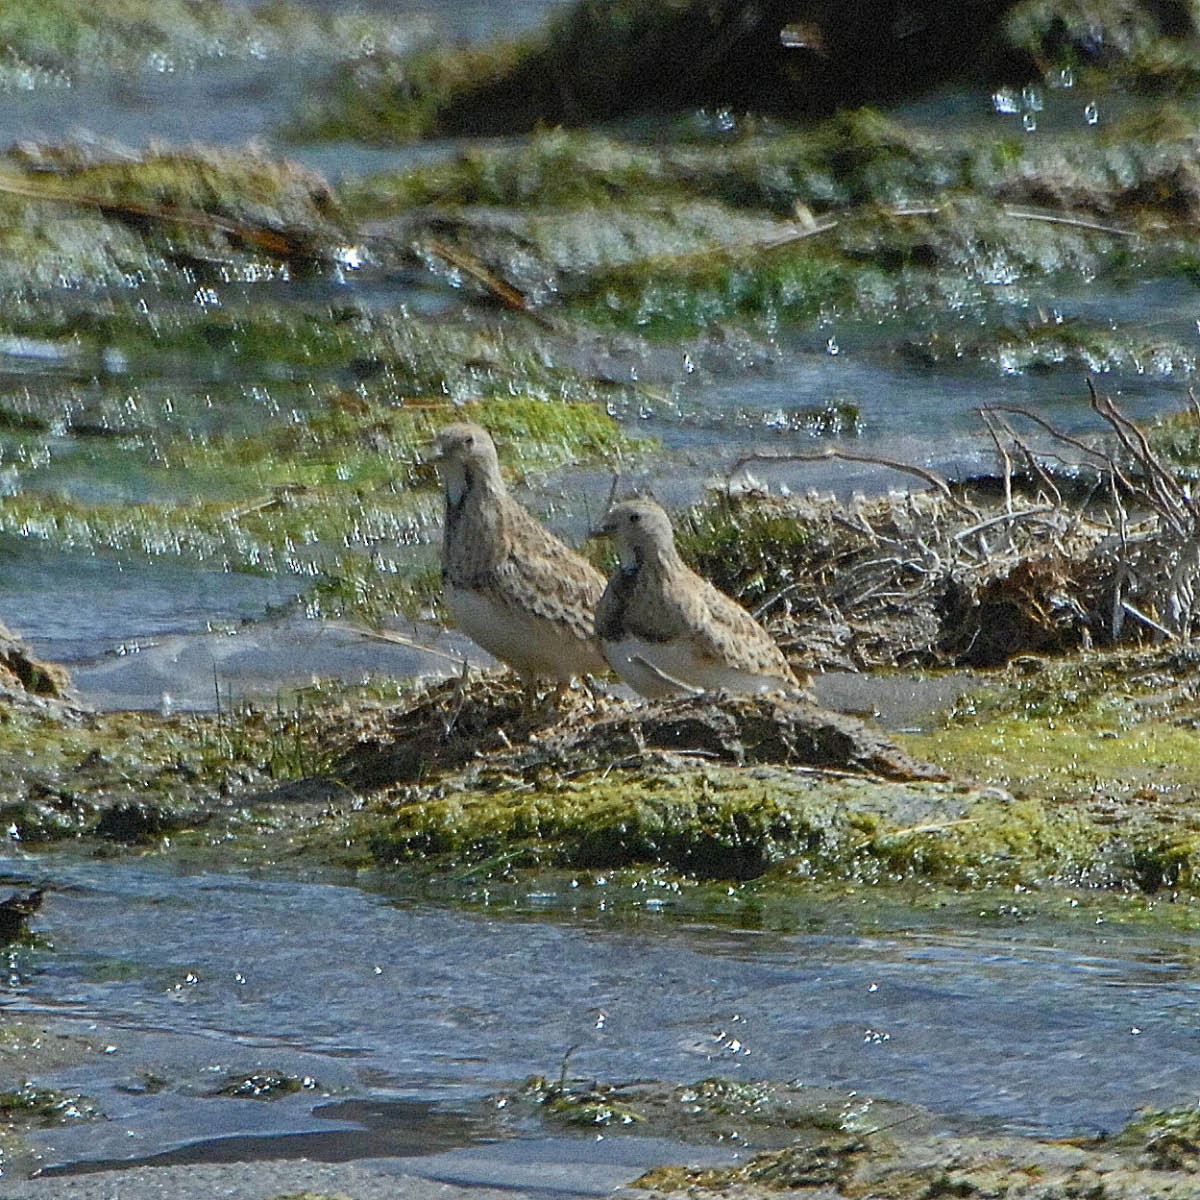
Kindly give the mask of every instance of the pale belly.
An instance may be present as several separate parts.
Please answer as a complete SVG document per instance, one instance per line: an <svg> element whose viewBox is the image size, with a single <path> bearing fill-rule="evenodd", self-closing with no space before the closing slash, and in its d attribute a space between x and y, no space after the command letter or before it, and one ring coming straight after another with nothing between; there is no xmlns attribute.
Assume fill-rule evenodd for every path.
<svg viewBox="0 0 1200 1200"><path fill-rule="evenodd" d="M628 684L647 699L663 699L695 692L724 692L743 695L787 690L788 685L777 677L745 671L696 657L685 642L651 642L635 637L627 637L616 641L605 641L602 645L605 656L615 672Z"/></svg>
<svg viewBox="0 0 1200 1200"><path fill-rule="evenodd" d="M550 679L563 683L578 675L606 673L606 664L594 641L579 638L567 626L495 603L489 597L449 585L446 590L446 599L457 627L491 655L512 667L524 677Z"/></svg>

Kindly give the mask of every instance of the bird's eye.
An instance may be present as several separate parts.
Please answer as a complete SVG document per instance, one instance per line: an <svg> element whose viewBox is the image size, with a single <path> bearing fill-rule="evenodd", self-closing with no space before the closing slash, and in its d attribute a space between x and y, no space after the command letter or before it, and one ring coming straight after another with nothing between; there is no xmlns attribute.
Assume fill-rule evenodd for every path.
<svg viewBox="0 0 1200 1200"><path fill-rule="evenodd" d="M464 444L467 448L471 448L474 444L474 440L473 435L467 435L464 440Z"/></svg>
<svg viewBox="0 0 1200 1200"><path fill-rule="evenodd" d="M640 514L636 513L630 514L630 519L631 523L638 523L640 520Z"/></svg>

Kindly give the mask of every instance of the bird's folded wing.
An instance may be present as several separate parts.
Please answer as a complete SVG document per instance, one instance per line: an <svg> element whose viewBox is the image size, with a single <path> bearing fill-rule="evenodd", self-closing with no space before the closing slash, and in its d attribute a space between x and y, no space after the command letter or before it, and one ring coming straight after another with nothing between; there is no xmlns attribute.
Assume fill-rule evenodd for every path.
<svg viewBox="0 0 1200 1200"><path fill-rule="evenodd" d="M793 674L782 652L770 636L745 609L710 584L704 589L704 599L710 619L694 630L696 649L704 655L736 669L791 679Z"/></svg>
<svg viewBox="0 0 1200 1200"><path fill-rule="evenodd" d="M537 616L566 624L581 638L590 639L594 633L594 612L604 588L604 580L592 566L525 513L524 518L513 531L508 554L495 571L495 584L508 601Z"/></svg>

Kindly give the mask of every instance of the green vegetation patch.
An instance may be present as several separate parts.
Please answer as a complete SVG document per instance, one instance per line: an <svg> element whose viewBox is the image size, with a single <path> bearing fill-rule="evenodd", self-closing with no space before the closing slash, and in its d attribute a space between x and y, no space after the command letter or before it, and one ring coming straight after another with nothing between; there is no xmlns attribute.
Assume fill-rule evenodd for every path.
<svg viewBox="0 0 1200 1200"><path fill-rule="evenodd" d="M1177 1110L1162 1110L1148 1109L1138 1114L1114 1140L1123 1148L1138 1150L1143 1161L1154 1170L1187 1172L1193 1175L1200 1171L1200 1108Z"/></svg>
<svg viewBox="0 0 1200 1200"><path fill-rule="evenodd" d="M1083 319L1040 318L1014 326L990 323L988 328L968 336L945 329L935 329L904 344L903 353L922 366L949 366L964 359L973 362L990 363L1007 375L1069 370L1082 375L1126 374L1172 379L1195 372L1198 358L1190 346L1135 331Z"/></svg>
<svg viewBox="0 0 1200 1200"><path fill-rule="evenodd" d="M14 1091L0 1092L0 1118L11 1124L28 1124L51 1125L62 1124L74 1121L98 1119L103 1115L94 1101L82 1096L69 1094L52 1089L36 1088L28 1085Z"/></svg>
<svg viewBox="0 0 1200 1200"><path fill-rule="evenodd" d="M1138 3L1127 0L1024 0L1011 7L1004 21L1005 36L1013 47L1024 51L1042 65L1077 74L1086 84L1131 85L1146 91L1177 90L1182 93L1195 86L1200 29L1194 10L1183 4Z"/></svg>
<svg viewBox="0 0 1200 1200"><path fill-rule="evenodd" d="M930 1126L929 1114L915 1107L799 1083L745 1082L715 1076L677 1087L651 1081L616 1084L572 1078L568 1073L571 1055L568 1051L557 1080L538 1075L525 1080L518 1089L490 1098L508 1122L527 1124L530 1115L552 1124L599 1125L629 1136L653 1136L692 1144L752 1146L759 1149L805 1142L822 1142L831 1135L865 1131L877 1124L902 1123L911 1135Z"/></svg>
<svg viewBox="0 0 1200 1200"><path fill-rule="evenodd" d="M281 697L271 706L242 705L216 713L164 718L142 713L75 714L68 710L11 706L0 707L0 819L16 842L41 843L92 837L110 843L111 848L161 846L168 835L208 825L221 797L253 785L268 787L275 781L318 773L328 766L320 735L329 719L321 698Z"/></svg>
<svg viewBox="0 0 1200 1200"><path fill-rule="evenodd" d="M1200 701L1192 682L1193 658L1188 650L1167 650L1137 655L1089 655L1065 662L1026 660L993 679L937 732L902 739L910 751L930 758L955 774L1010 789L1025 803L1041 807L1101 843L1108 829L1112 842L1092 866L1102 881L1104 875L1153 891L1163 888L1192 889L1200 875L1200 826L1195 818L1200 764Z"/></svg>
<svg viewBox="0 0 1200 1200"><path fill-rule="evenodd" d="M1162 417L1145 431L1153 450L1169 463L1175 474L1181 479L1194 480L1200 475L1200 411L1193 405L1184 410Z"/></svg>
<svg viewBox="0 0 1200 1200"><path fill-rule="evenodd" d="M503 873L515 867L546 866L605 869L652 863L699 878L750 879L770 870L773 878L842 879L886 883L914 880L966 886L1021 882L1087 882L1100 870L1109 833L1063 809L963 791L944 785L900 785L795 776L783 771L707 767L675 772L622 769L533 788L477 787L466 791L441 789L370 806L346 824L350 837L381 862L440 862L449 865L484 864Z"/></svg>
<svg viewBox="0 0 1200 1200"><path fill-rule="evenodd" d="M7 52L13 77L26 85L69 81L73 77L109 71L147 70L160 72L188 69L198 63L232 59L249 63L282 56L329 59L358 55L374 47L394 53L411 46L418 35L428 32L423 23L352 14L320 13L305 5L276 0L253 6L219 0L191 3L186 0L116 0L100 6L81 0L27 0L0 8L0 44ZM16 75L18 63L25 71Z"/></svg>
<svg viewBox="0 0 1200 1200"><path fill-rule="evenodd" d="M211 1095L230 1098L270 1101L315 1088L316 1081L308 1077L300 1077L276 1070L263 1070L244 1075L230 1075L224 1083L214 1091Z"/></svg>
<svg viewBox="0 0 1200 1200"><path fill-rule="evenodd" d="M66 279L94 285L97 279L127 287L151 282L182 282L178 272L191 269L192 285L210 269L215 278L279 271L279 264L332 258L346 237L333 193L318 174L253 151L158 150L142 156L100 159L69 149L40 151L31 158L23 151L11 152L0 176L0 221L7 277L14 282L60 284Z"/></svg>
<svg viewBox="0 0 1200 1200"><path fill-rule="evenodd" d="M401 222L412 246L451 228L454 247L543 302L561 296L571 316L608 328L632 329L655 338L690 337L719 325L742 324L766 331L832 316L886 319L921 311L938 328L944 312L960 350L1014 371L1087 362L1096 366L1192 369L1186 348L1130 344L1097 330L1073 347L1069 330L1031 347L972 348L960 329L964 308L1006 321L1012 286L1049 280L1144 278L1147 273L1187 271L1191 253L1185 230L1200 212L1200 176L1194 164L1197 111L1185 104L1164 104L1108 123L1017 140L963 131L938 135L870 109L849 110L808 129L750 127L726 142L654 141L596 133L544 131L519 144L478 147L433 165L373 177L347 189L346 209L363 217Z"/></svg>

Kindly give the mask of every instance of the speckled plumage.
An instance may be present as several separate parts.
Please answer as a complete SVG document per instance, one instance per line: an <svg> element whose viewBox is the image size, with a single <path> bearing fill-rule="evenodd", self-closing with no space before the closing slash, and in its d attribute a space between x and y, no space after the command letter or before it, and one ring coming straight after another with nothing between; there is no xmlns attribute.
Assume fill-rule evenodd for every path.
<svg viewBox="0 0 1200 1200"><path fill-rule="evenodd" d="M437 435L436 452L445 484L446 502L443 547L443 582L448 604L459 628L485 650L514 668L527 682L548 678L562 688L576 675L608 671L594 634L593 612L605 585L602 576L585 560L547 530L507 493L491 437L481 426L463 423L446 427Z"/></svg>
<svg viewBox="0 0 1200 1200"><path fill-rule="evenodd" d="M610 510L598 532L614 537L620 561L596 609L596 630L607 661L624 680L648 698L663 698L693 691L726 691L737 693L796 690L802 686L771 636L737 603L690 569L678 554L669 518L657 504L643 498L619 503Z"/></svg>

